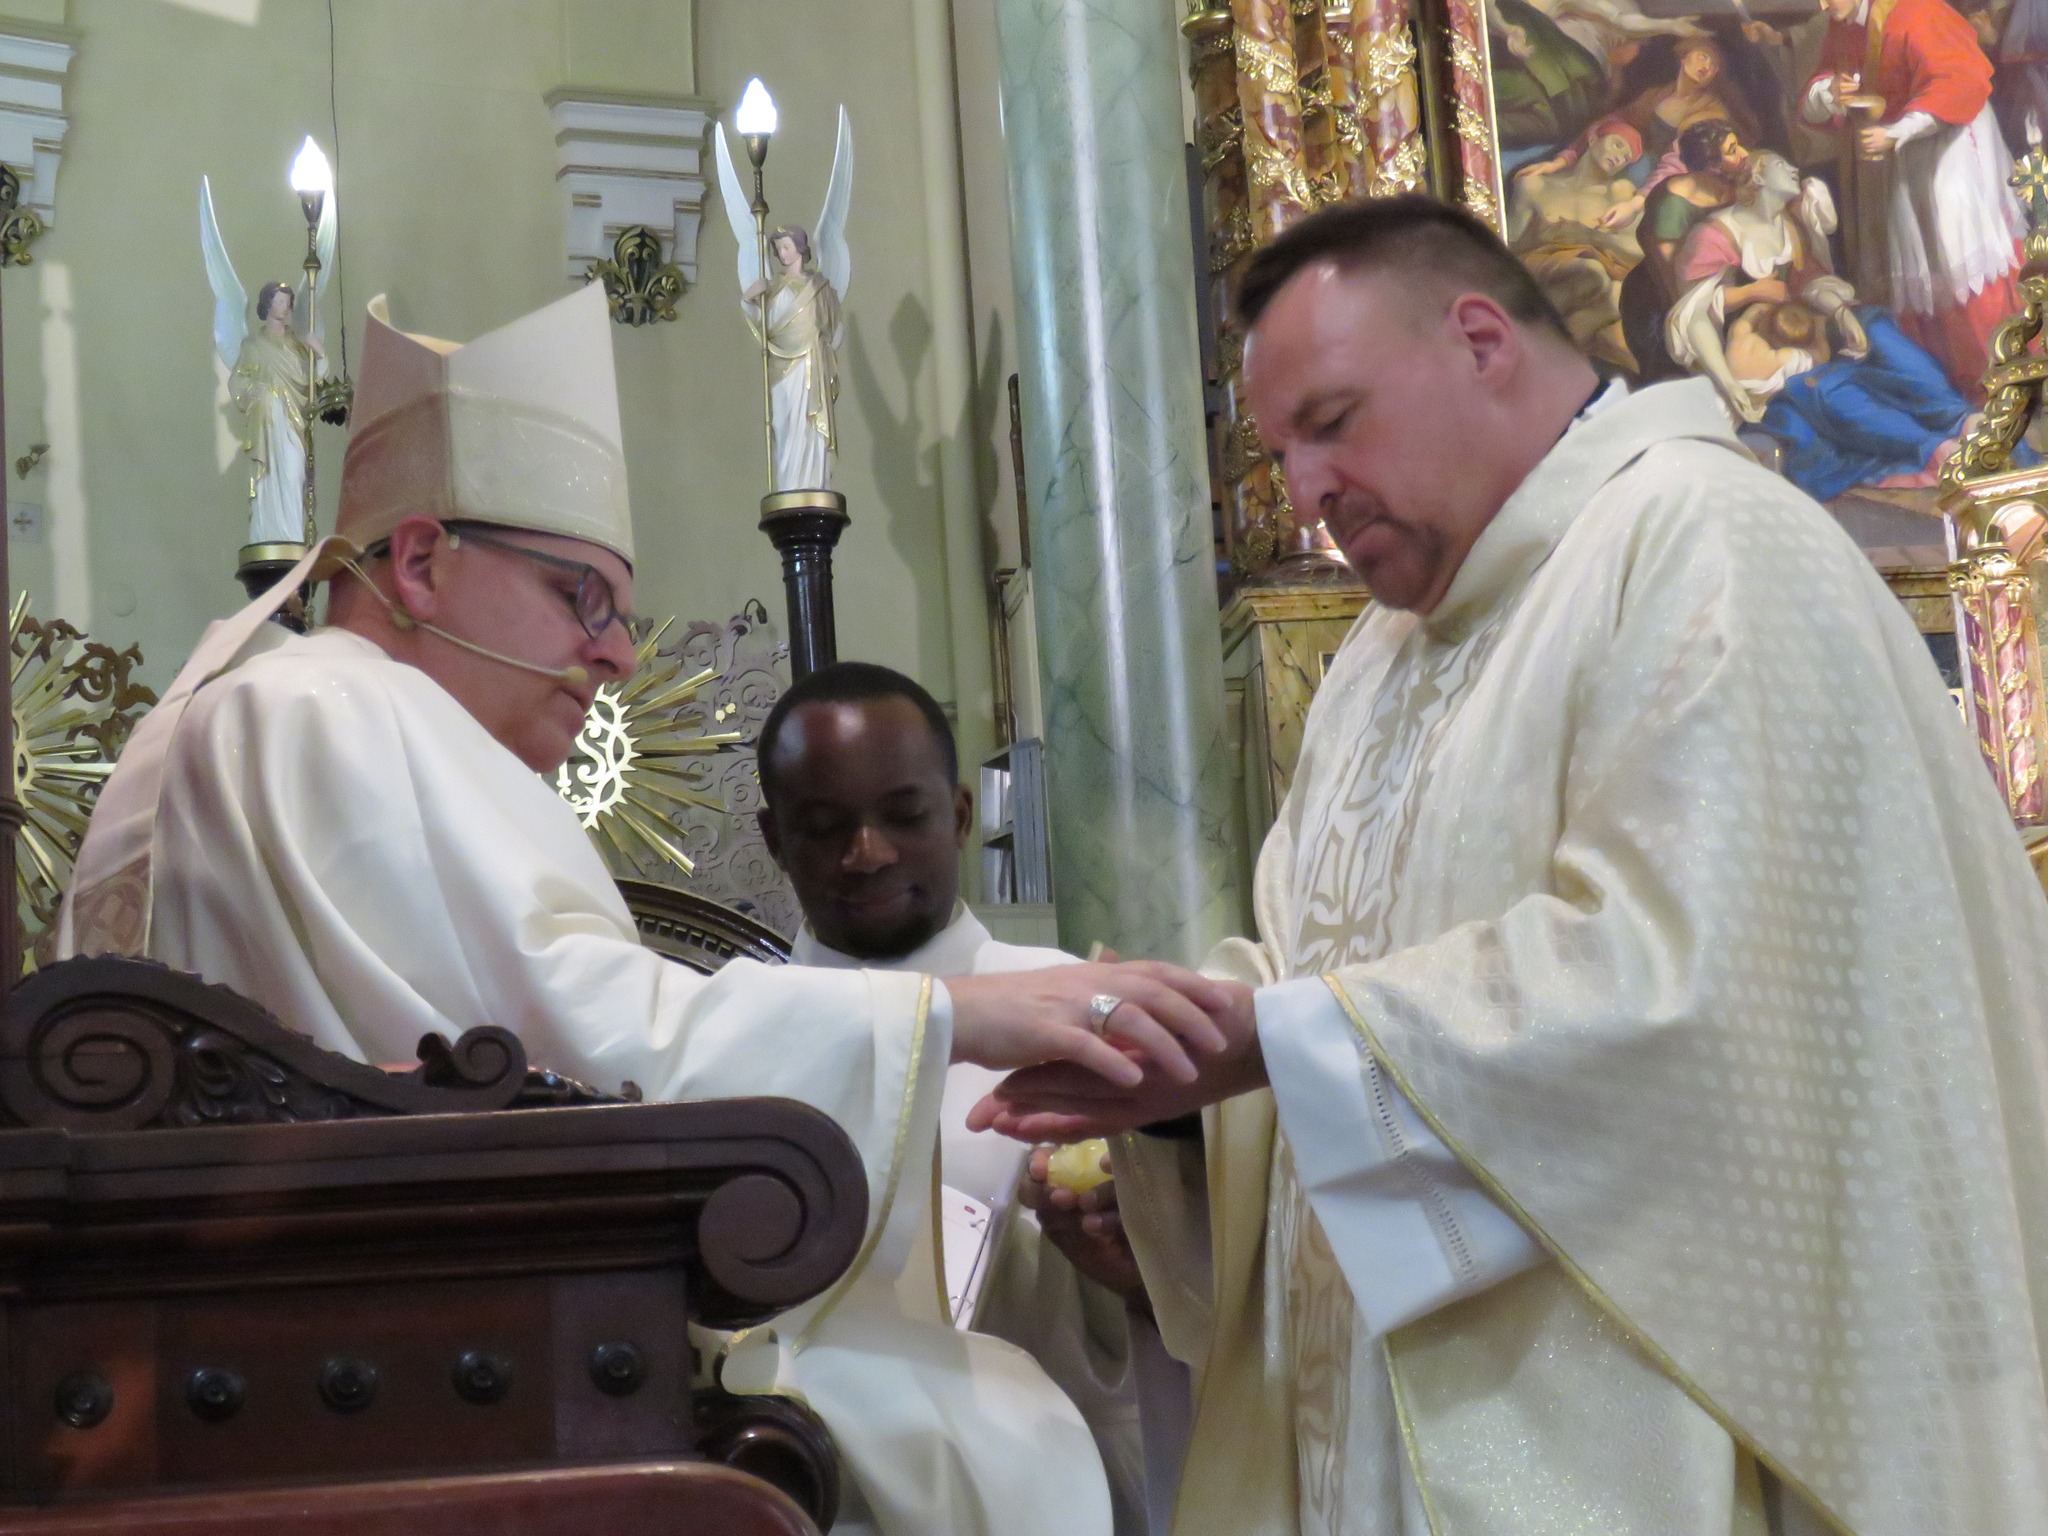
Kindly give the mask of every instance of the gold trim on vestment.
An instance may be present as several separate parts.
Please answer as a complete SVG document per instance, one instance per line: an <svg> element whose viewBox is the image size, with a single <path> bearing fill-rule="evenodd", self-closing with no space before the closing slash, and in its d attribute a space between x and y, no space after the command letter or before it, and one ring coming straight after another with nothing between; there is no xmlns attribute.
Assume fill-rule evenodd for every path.
<svg viewBox="0 0 2048 1536"><path fill-rule="evenodd" d="M1642 1352L1765 1469L1802 1496L1828 1529L1842 1536L1858 1536L1803 1481L1789 1471L1707 1393L1666 1351L1625 1313L1479 1161L1470 1155L1413 1089L1389 1056L1335 974L1322 977L1369 1053L1441 1141L1473 1175L1486 1193L1528 1231L1588 1296ZM1400 1390L1390 1352L1387 1361L1406 1435L1405 1411L1401 1407ZM1427 1509L1427 1488L1417 1479Z"/></svg>
<svg viewBox="0 0 2048 1536"><path fill-rule="evenodd" d="M804 1348L869 1265L886 1232L898 1191L924 1064L922 1060L934 980L928 975L920 977L920 988L902 1102L891 1155L890 1169L879 1213L851 1267L789 1346L792 1357Z"/></svg>
<svg viewBox="0 0 2048 1536"><path fill-rule="evenodd" d="M1423 1466L1422 1459L1407 1400L1387 1336L1382 1335L1380 1345L1403 1449L1425 1518L1430 1536L1442 1536L1442 1526Z"/></svg>

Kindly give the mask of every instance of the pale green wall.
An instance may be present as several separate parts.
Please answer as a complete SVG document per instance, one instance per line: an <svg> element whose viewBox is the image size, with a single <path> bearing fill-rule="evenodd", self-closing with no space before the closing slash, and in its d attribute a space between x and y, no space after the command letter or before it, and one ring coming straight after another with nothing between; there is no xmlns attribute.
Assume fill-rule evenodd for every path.
<svg viewBox="0 0 2048 1536"><path fill-rule="evenodd" d="M841 481L855 518L838 560L842 654L875 658L937 682L951 676L939 535L920 149L912 84L909 0L696 0L658 0L335 0L342 228L339 284L330 290L330 331L345 283L352 357L358 354L362 304L382 290L405 327L465 340L565 292L555 152L544 93L562 84L701 95L729 109L749 73L763 73L782 104L784 125L768 163L776 216L810 222L828 175L834 108L847 103L860 147L851 234L855 262L843 372ZM9 491L47 506L45 542L11 541L16 586L114 643L142 642L152 681L165 680L208 620L237 605L232 569L246 522L238 463L221 468L208 293L195 237L198 178L209 173L224 234L247 286L296 272L304 236L284 167L308 131L330 149L327 5L316 0L35 0L0 10L68 26L79 42L66 91L71 126L58 183L56 227L35 248L35 265L5 273L9 457L39 439L56 445L44 467ZM731 241L711 193L699 252L701 285L683 297L677 323L615 332L640 552L643 611L720 619L754 596L781 617L779 564L753 525L762 484L756 354L735 300ZM344 434L322 427L316 444L328 517Z"/></svg>

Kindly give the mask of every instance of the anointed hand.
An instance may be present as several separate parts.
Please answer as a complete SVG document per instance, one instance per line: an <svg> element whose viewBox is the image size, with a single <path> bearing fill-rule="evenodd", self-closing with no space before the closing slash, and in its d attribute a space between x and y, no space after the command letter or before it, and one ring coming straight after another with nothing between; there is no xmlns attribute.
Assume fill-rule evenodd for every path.
<svg viewBox="0 0 2048 1536"><path fill-rule="evenodd" d="M1197 1063L1224 1053L1231 1039L1224 1021L1234 1003L1226 985L1162 962L1075 964L1033 971L949 978L945 983L953 1006L954 1059L1003 1070L1060 1062L1092 1080L1136 1087L1152 1072L1176 1083L1195 1083L1201 1076ZM1105 1012L1093 1006L1098 998L1116 1005Z"/></svg>
<svg viewBox="0 0 2048 1536"><path fill-rule="evenodd" d="M1144 1283L1118 1211L1114 1181L1104 1181L1081 1193L1049 1182L1050 1147L1033 1149L1017 1193L1022 1204L1036 1214L1042 1232L1083 1276L1130 1301L1144 1302ZM1107 1156L1103 1158L1103 1172L1109 1171Z"/></svg>
<svg viewBox="0 0 2048 1536"><path fill-rule="evenodd" d="M1236 982L1209 981L1228 1001L1213 1015L1227 1040L1222 1049L1200 1057L1194 1077L1175 1077L1159 1070L1146 1071L1138 1082L1095 1074L1062 1061L1013 1072L970 1112L967 1125L974 1130L989 1129L1025 1141L1068 1141L1115 1134L1180 1117L1227 1098L1268 1085L1257 1033L1253 989Z"/></svg>

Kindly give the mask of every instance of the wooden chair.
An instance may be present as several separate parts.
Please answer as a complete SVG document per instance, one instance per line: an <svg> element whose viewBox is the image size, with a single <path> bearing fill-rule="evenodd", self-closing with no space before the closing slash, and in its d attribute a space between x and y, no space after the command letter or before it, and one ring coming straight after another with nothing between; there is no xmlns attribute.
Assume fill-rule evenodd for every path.
<svg viewBox="0 0 2048 1536"><path fill-rule="evenodd" d="M702 896L654 882L628 879L616 882L631 911L644 945L703 974L711 974L733 959L746 958L773 965L787 962L791 944L773 929L739 911Z"/></svg>
<svg viewBox="0 0 2048 1536"><path fill-rule="evenodd" d="M0 1302L8 1415L0 1431L0 1532L184 1533L270 1530L469 1533L810 1533L830 1524L838 1499L838 1464L821 1425L796 1403L695 1392L689 1323L731 1329L763 1320L822 1291L850 1264L866 1226L867 1188L858 1155L839 1127L805 1105L769 1100L626 1104L527 1065L518 1041L504 1030L472 1030L451 1048L431 1036L413 1073L388 1073L321 1051L242 998L152 963L98 957L49 967L16 987L0 1011Z"/></svg>

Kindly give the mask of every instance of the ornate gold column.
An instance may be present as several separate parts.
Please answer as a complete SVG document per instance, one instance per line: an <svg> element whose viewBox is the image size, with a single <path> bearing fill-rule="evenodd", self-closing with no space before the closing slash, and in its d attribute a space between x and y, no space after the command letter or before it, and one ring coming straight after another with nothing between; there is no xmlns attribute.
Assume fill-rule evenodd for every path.
<svg viewBox="0 0 2048 1536"><path fill-rule="evenodd" d="M1987 404L1978 424L1943 468L1940 485L1953 562L1949 570L1967 715L1986 761L2016 823L2024 829L2048 827L2048 787L2042 780L2043 751L2048 749L2048 698L2044 687L2033 583L2006 543L2005 529L2040 519L2048 507L2048 465L2016 467L2013 454L2041 409L2048 357L2031 350L2048 320L2048 156L2039 145L2021 159L2010 180L2026 202L2033 226L2025 240L2026 263L2017 280L2024 307L1994 334L1985 381Z"/></svg>
<svg viewBox="0 0 2048 1536"><path fill-rule="evenodd" d="M1242 150L1247 170L1254 238L1262 244L1319 205L1303 165L1301 112L1294 42L1294 25L1288 0L1232 0L1237 91L1243 123Z"/></svg>
<svg viewBox="0 0 2048 1536"><path fill-rule="evenodd" d="M1181 27L1188 41L1190 77L1196 104L1195 143L1204 173L1202 216L1209 234L1209 271L1200 274L1202 311L1212 320L1218 340L1217 382L1225 406L1212 450L1222 471L1226 549L1240 574L1272 564L1277 543L1269 478L1247 476L1258 455L1256 439L1240 403L1242 340L1234 321L1232 298L1245 261L1260 241L1255 233L1231 10L1219 6L1192 12Z"/></svg>
<svg viewBox="0 0 2048 1536"><path fill-rule="evenodd" d="M1370 159L1362 168L1367 178L1354 184L1358 195L1383 196L1422 189L1426 183L1427 157L1423 135L1416 49L1406 0L1354 0L1349 20L1354 77L1352 110L1357 114Z"/></svg>
<svg viewBox="0 0 2048 1536"><path fill-rule="evenodd" d="M1443 0L1443 16L1448 35L1449 79L1444 83L1458 173L1459 201L1498 230L1502 221L1500 170L1489 131L1491 84L1488 37L1480 0Z"/></svg>
<svg viewBox="0 0 2048 1536"><path fill-rule="evenodd" d="M1353 0L1326 0L1320 9L1310 0L1304 10L1305 22L1320 31L1323 57L1323 76L1314 94L1316 107L1326 114L1328 138L1327 179L1331 191L1340 198L1351 194L1352 188L1370 183L1370 159L1358 110L1352 32Z"/></svg>
<svg viewBox="0 0 2048 1536"><path fill-rule="evenodd" d="M1335 201L1415 189L1425 184L1427 165L1411 22L1402 0L1197 0L1185 22L1211 254L1206 300L1219 332L1218 385L1224 404L1217 451L1224 491L1227 549L1240 581L1265 585L1324 584L1351 580L1318 520L1298 516L1258 444L1256 426L1243 404L1239 374L1243 344L1231 319L1234 287L1250 252L1311 211Z"/></svg>
<svg viewBox="0 0 2048 1536"><path fill-rule="evenodd" d="M1232 0L1233 50L1251 233L1254 246L1264 244L1320 205L1305 162L1294 21L1288 0ZM1245 530L1246 579L1270 577L1275 564L1314 555L1314 542L1300 525L1270 462L1259 447L1256 428L1241 399L1241 382L1234 367L1224 386L1232 425L1226 445L1225 476L1235 480L1238 523ZM1233 336L1232 355L1241 363L1242 338Z"/></svg>

